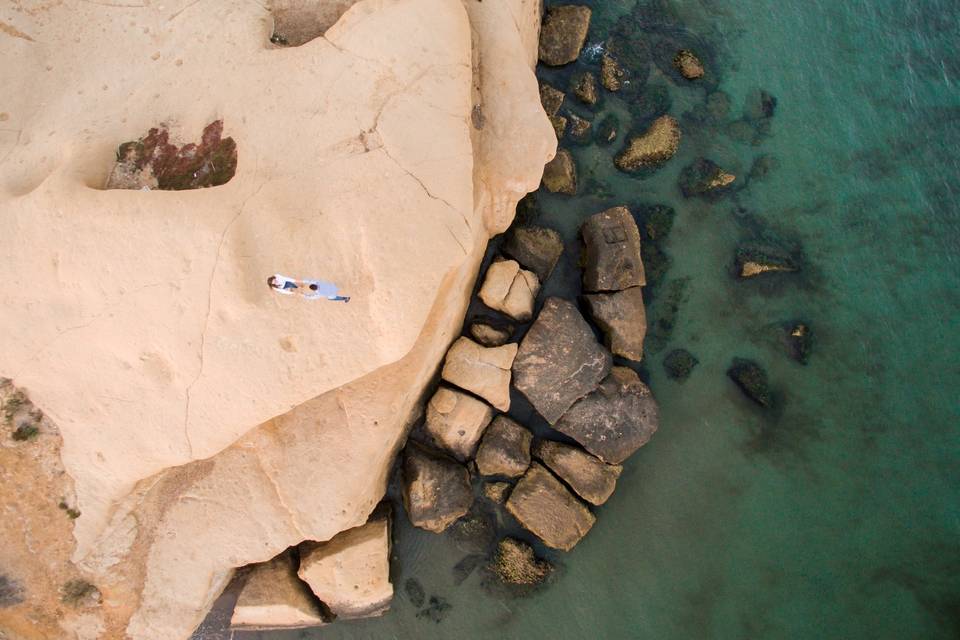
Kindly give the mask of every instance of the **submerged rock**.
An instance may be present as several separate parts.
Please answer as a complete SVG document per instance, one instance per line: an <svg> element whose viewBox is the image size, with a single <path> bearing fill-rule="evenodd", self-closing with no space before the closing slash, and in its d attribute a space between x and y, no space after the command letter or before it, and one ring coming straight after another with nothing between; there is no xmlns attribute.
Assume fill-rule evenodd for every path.
<svg viewBox="0 0 960 640"><path fill-rule="evenodd" d="M594 456L577 447L553 441L539 441L534 448L534 455L578 494L582 498L594 505L600 505L606 502L615 489L617 480L622 472L622 466L606 464Z"/></svg>
<svg viewBox="0 0 960 640"><path fill-rule="evenodd" d="M649 240L657 242L663 241L670 232L672 228L674 218L676 214L674 209L670 206L657 204L643 207L639 215L642 221L640 227L643 240Z"/></svg>
<svg viewBox="0 0 960 640"><path fill-rule="evenodd" d="M504 504L507 498L507 496L512 487L511 483L505 482L485 482L482 490L485 497L497 504Z"/></svg>
<svg viewBox="0 0 960 640"><path fill-rule="evenodd" d="M643 354L643 346L647 327L643 297L640 286L612 293L587 294L584 298L591 317L604 333L606 340L605 344L613 354L635 361L641 361Z"/></svg>
<svg viewBox="0 0 960 640"><path fill-rule="evenodd" d="M690 50L683 49L678 51L673 60L673 65L686 80L695 80L703 77L706 72L699 58Z"/></svg>
<svg viewBox="0 0 960 640"><path fill-rule="evenodd" d="M575 196L577 188L577 177L576 166L570 152L565 149L559 149L554 159L545 165L542 181L544 186L551 192Z"/></svg>
<svg viewBox="0 0 960 640"><path fill-rule="evenodd" d="M540 314L523 339L513 366L515 386L550 424L554 424L572 404L594 389L610 370L612 359L610 353L596 342L593 332L573 303L557 298L547 298Z"/></svg>
<svg viewBox="0 0 960 640"><path fill-rule="evenodd" d="M569 119L571 124L570 129L570 139L579 144L585 144L589 142L591 134L592 123L586 119L571 113Z"/></svg>
<svg viewBox="0 0 960 640"><path fill-rule="evenodd" d="M599 94L596 76L591 72L584 72L573 77L571 81L571 89L575 96L583 103L589 106L595 106L599 99Z"/></svg>
<svg viewBox="0 0 960 640"><path fill-rule="evenodd" d="M446 616L452 606L447 600L439 596L431 596L426 606L417 613L417 618L426 618L438 625Z"/></svg>
<svg viewBox="0 0 960 640"><path fill-rule="evenodd" d="M566 117L558 115L552 115L548 117L553 128L558 141L562 139L566 133L568 121Z"/></svg>
<svg viewBox="0 0 960 640"><path fill-rule="evenodd" d="M495 325L488 322L479 321L471 323L469 331L472 337L479 343L487 347L496 347L507 343L512 335L514 328L510 325Z"/></svg>
<svg viewBox="0 0 960 640"><path fill-rule="evenodd" d="M425 591L421 583L414 578L408 578L404 584L404 591L411 603L418 608L424 604L426 597Z"/></svg>
<svg viewBox="0 0 960 640"><path fill-rule="evenodd" d="M679 179L679 186L684 196L689 198L696 196L709 198L718 197L729 191L729 187L737 177L725 171L712 161L701 156L682 170Z"/></svg>
<svg viewBox="0 0 960 640"><path fill-rule="evenodd" d="M493 566L493 570L499 579L505 583L514 585L533 586L541 583L552 573L553 567L547 561L538 559L532 547L524 542L509 537L501 540L498 544Z"/></svg>
<svg viewBox="0 0 960 640"><path fill-rule="evenodd" d="M796 361L802 364L807 364L812 349L813 335L811 328L806 322L800 321L794 321L784 325L784 337L787 354Z"/></svg>
<svg viewBox="0 0 960 640"><path fill-rule="evenodd" d="M525 528L539 537L547 546L566 551L572 549L586 534L594 524L595 518L586 505L576 498L556 477L535 461L527 472L512 491L505 507Z"/></svg>
<svg viewBox="0 0 960 640"><path fill-rule="evenodd" d="M548 84L542 83L540 86L540 99L545 111L548 116L553 116L557 114L564 100L565 96L563 92Z"/></svg>
<svg viewBox="0 0 960 640"><path fill-rule="evenodd" d="M780 161L775 156L768 154L763 154L756 157L752 163L748 178L751 181L759 181L764 179L772 172L778 169L780 165Z"/></svg>
<svg viewBox="0 0 960 640"><path fill-rule="evenodd" d="M393 596L393 586L390 581L390 567L391 531L389 510L383 510L373 516L363 525L341 532L328 541L320 543L304 543L300 548L301 557L298 575L338 619L346 619L379 616L388 610Z"/></svg>
<svg viewBox="0 0 960 640"><path fill-rule="evenodd" d="M573 405L553 427L575 440L591 453L607 463L619 464L648 442L659 426L659 408L650 390L631 369L624 367L613 367L610 374L597 389Z"/></svg>
<svg viewBox="0 0 960 640"><path fill-rule="evenodd" d="M656 119L643 134L631 137L626 147L615 157L614 162L617 168L626 172L633 172L659 165L673 157L677 150L681 136L678 122L672 116L665 115Z"/></svg>
<svg viewBox="0 0 960 640"><path fill-rule="evenodd" d="M559 66L567 64L577 59L584 44L588 33L591 15L591 11L588 7L573 5L550 6L546 10L540 33L539 48L539 60L548 66Z"/></svg>
<svg viewBox="0 0 960 640"><path fill-rule="evenodd" d="M744 114L744 118L748 120L760 120L772 118L774 116L777 104L777 98L763 89L757 89L748 94L745 105Z"/></svg>
<svg viewBox="0 0 960 640"><path fill-rule="evenodd" d="M595 134L594 138L598 145L609 145L617 139L619 127L619 120L615 114L609 114L603 118L595 129Z"/></svg>
<svg viewBox="0 0 960 640"><path fill-rule="evenodd" d="M683 381L692 373L692 371L699 362L695 356L687 350L681 348L673 350L666 355L663 361L663 366L667 376L674 380Z"/></svg>
<svg viewBox="0 0 960 640"><path fill-rule="evenodd" d="M589 292L616 291L646 284L645 276L641 254L641 238L635 221L627 207L618 206L592 216L583 223L581 230L585 245L585 265L583 273L583 289Z"/></svg>
<svg viewBox="0 0 960 640"><path fill-rule="evenodd" d="M286 551L268 562L254 565L250 568L237 599L231 619L231 627L238 629L262 630L269 629L290 629L325 625L326 621L313 595L305 583L298 578L295 562L290 552Z"/></svg>
<svg viewBox="0 0 960 640"><path fill-rule="evenodd" d="M564 249L563 242L558 232L552 229L536 226L519 226L511 229L501 247L502 252L518 261L523 267L532 271L536 274L541 284L547 280L552 272Z"/></svg>
<svg viewBox="0 0 960 640"><path fill-rule="evenodd" d="M800 266L796 260L789 254L777 248L748 245L737 248L735 258L737 274L740 278L749 278L771 273L782 272L794 272L799 270Z"/></svg>
<svg viewBox="0 0 960 640"><path fill-rule="evenodd" d="M429 402L426 411L425 429L436 445L446 450L462 462L472 458L482 434L493 417L492 407L470 395L457 390L440 386Z"/></svg>
<svg viewBox="0 0 960 640"><path fill-rule="evenodd" d="M511 378L511 368L519 346L509 343L499 347L484 347L465 337L461 337L453 345L447 353L441 375L443 379L486 400L495 407L503 411L509 410L510 404L509 390Z"/></svg>
<svg viewBox="0 0 960 640"><path fill-rule="evenodd" d="M521 269L519 263L513 260L494 261L489 267L478 295L482 302L492 309L499 311L521 322L529 321L532 317L535 299L540 289L540 281L535 273Z"/></svg>
<svg viewBox="0 0 960 640"><path fill-rule="evenodd" d="M502 415L497 417L487 429L480 444L476 457L477 469L482 476L493 476L520 477L530 465L530 447L532 439L531 432L508 417Z"/></svg>
<svg viewBox="0 0 960 640"><path fill-rule="evenodd" d="M612 92L618 91L622 88L626 73L617 59L605 51L601 59L601 84L608 90Z"/></svg>
<svg viewBox="0 0 960 640"><path fill-rule="evenodd" d="M467 468L451 459L429 452L413 442L408 442L404 450L403 471L403 499L408 517L414 526L437 533L442 532L454 522L468 512L474 501Z"/></svg>
<svg viewBox="0 0 960 640"><path fill-rule="evenodd" d="M727 375L732 379L746 396L758 404L766 408L772 405L773 400L766 373L760 365L752 360L740 358L734 358L730 367L727 371Z"/></svg>

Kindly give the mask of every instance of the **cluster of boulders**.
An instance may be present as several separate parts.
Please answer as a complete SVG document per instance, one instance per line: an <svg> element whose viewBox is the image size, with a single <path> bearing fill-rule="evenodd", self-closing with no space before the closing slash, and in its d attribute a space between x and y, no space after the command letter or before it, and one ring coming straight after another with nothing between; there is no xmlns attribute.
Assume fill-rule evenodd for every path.
<svg viewBox="0 0 960 640"><path fill-rule="evenodd" d="M393 596L393 586L390 581L391 511L385 503L377 508L365 524L342 532L325 542L304 542L267 562L250 566L235 578L237 597L231 621L232 627L238 629L270 629L310 627L324 625L336 619L350 619L377 616L387 611Z"/></svg>

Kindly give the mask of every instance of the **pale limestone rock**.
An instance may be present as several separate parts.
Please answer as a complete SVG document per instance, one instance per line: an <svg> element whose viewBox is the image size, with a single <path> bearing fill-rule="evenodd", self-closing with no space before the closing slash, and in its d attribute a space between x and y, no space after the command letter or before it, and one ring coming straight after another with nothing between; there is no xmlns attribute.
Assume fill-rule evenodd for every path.
<svg viewBox="0 0 960 640"><path fill-rule="evenodd" d="M439 387L427 405L425 428L437 445L445 449L462 462L472 458L485 428L493 418L493 411L492 407L468 394L446 387Z"/></svg>
<svg viewBox="0 0 960 640"><path fill-rule="evenodd" d="M482 286L478 294L482 302L492 309L502 312L520 322L529 321L532 317L535 300L540 288L540 282L535 273L521 269L519 264L513 260L504 260L492 263L488 269Z"/></svg>
<svg viewBox="0 0 960 640"><path fill-rule="evenodd" d="M484 347L465 337L461 337L453 345L447 353L441 375L443 379L483 398L502 411L508 411L510 404L509 390L511 378L511 368L519 346L515 343L491 348Z"/></svg>
<svg viewBox="0 0 960 640"><path fill-rule="evenodd" d="M389 609L394 590L390 580L390 562L391 536L389 515L386 513L372 517L366 524L341 532L325 543L306 543L300 547L301 556L298 575L338 619L362 618L381 615Z"/></svg>
<svg viewBox="0 0 960 640"><path fill-rule="evenodd" d="M231 626L238 629L287 629L320 626L326 623L318 606L306 584L298 578L294 562L288 551L270 561L252 566L238 596L231 621Z"/></svg>

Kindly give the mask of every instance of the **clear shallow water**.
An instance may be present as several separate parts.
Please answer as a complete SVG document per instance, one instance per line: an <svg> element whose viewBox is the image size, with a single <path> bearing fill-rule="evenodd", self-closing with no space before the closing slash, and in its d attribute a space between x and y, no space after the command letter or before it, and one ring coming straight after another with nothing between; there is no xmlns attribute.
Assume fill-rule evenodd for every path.
<svg viewBox="0 0 960 640"><path fill-rule="evenodd" d="M731 99L730 115L720 123L697 124L682 115L705 100L702 86L679 86L654 69L648 81L669 87L672 114L681 118L684 134L679 155L654 175L640 180L617 173L608 157L619 148L573 147L580 171L582 193L573 199L541 193L539 223L559 229L573 243L581 219L612 204L663 203L678 213L665 247L672 263L647 308L651 326L666 315L668 282L688 278L672 332L643 365L663 410L661 432L631 460L591 534L570 554L552 557L561 567L550 587L522 600L489 594L476 571L458 585L454 566L470 552L448 537L417 531L397 517L394 609L383 619L342 623L320 630L282 634L244 634L237 637L290 638L960 638L960 336L960 159L960 4L946 0L845 2L800 0L672 0L633 22L638 31L658 16L671 15L689 31L667 28L678 39L691 38L707 52L708 68ZM733 195L712 203L683 199L676 187L677 174L692 158L705 154L742 180L759 154L775 156L780 166ZM803 247L802 274L741 282L730 276L735 247L761 234ZM758 411L724 376L734 356L754 358L765 367L781 402L776 411ZM735 124L751 91L763 88L779 99L769 135L756 145L742 139ZM807 367L786 357L774 325L797 317L811 323L815 349ZM451 605L439 623L418 615L401 587L410 576ZM683 385L667 379L659 363L674 346L690 349L701 362ZM599 42L634 2L597 0L590 42ZM548 294L578 294L573 246L546 286ZM629 113L624 105L607 98L601 112ZM564 88L563 74L544 74Z"/></svg>

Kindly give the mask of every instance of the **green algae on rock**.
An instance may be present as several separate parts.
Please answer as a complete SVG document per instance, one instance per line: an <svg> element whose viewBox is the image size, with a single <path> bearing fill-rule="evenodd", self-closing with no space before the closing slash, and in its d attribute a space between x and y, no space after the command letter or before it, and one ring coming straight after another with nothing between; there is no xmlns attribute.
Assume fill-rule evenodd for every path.
<svg viewBox="0 0 960 640"><path fill-rule="evenodd" d="M743 358L734 358L726 374L732 379L746 396L764 408L769 408L774 403L766 372L758 363L752 360Z"/></svg>

